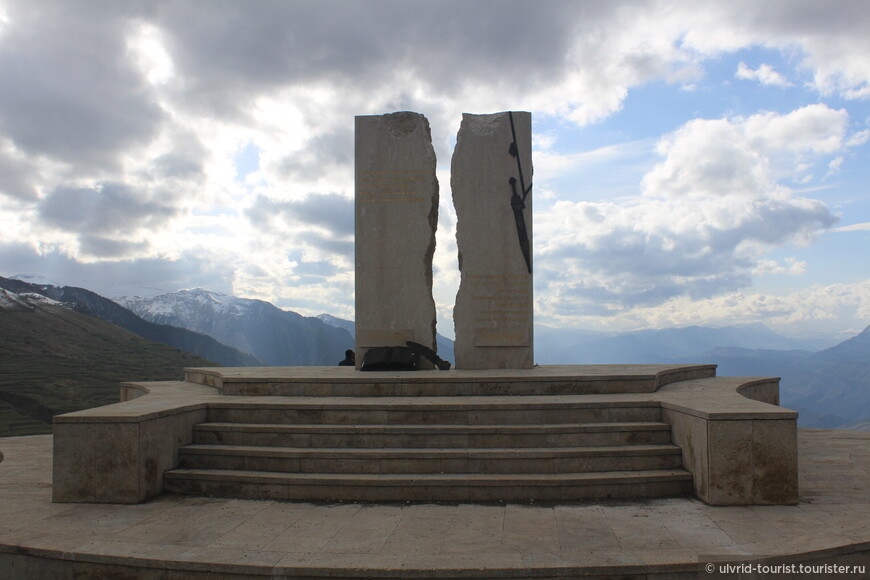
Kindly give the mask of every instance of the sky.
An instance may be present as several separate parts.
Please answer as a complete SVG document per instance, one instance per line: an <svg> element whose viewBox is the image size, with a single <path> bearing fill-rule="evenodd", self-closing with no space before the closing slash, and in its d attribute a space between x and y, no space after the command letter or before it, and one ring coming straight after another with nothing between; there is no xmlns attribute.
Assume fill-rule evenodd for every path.
<svg viewBox="0 0 870 580"><path fill-rule="evenodd" d="M439 332L452 337L452 309L459 280L449 164L462 114L528 110L533 118L535 322L549 326L609 331L761 322L790 337L852 336L870 323L870 3L863 0L590 1L335 1L84 1L0 0L0 276L29 274L111 295L148 295L196 287L262 300L308 315L327 313L353 320L353 117L407 110L425 114L432 129L441 195L433 282Z"/></svg>

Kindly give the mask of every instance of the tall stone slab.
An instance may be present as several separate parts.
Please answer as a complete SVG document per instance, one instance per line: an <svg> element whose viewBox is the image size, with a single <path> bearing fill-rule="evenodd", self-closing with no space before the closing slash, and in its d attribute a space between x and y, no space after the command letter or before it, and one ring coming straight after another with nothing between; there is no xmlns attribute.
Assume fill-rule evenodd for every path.
<svg viewBox="0 0 870 580"><path fill-rule="evenodd" d="M435 332L436 314L432 290L432 268L438 212L439 190L436 175L436 160L427 119L420 114L409 111L377 116L356 116L355 121L355 255L356 360L358 368L367 349L378 346L403 346L408 339L436 350Z"/></svg>
<svg viewBox="0 0 870 580"><path fill-rule="evenodd" d="M534 366L533 341L532 214L531 114L527 112L504 112L487 115L464 114L452 160L451 187L457 218L457 239L461 280L454 310L456 369L530 368Z"/></svg>

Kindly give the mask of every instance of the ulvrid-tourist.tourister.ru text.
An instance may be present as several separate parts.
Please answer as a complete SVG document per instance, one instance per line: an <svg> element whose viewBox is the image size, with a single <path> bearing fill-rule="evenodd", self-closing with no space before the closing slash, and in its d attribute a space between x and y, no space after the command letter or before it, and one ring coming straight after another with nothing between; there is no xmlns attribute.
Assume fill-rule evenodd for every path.
<svg viewBox="0 0 870 580"><path fill-rule="evenodd" d="M858 575L864 577L866 570L866 565L811 564L779 564L745 563L740 564L730 563L709 563L705 565L705 572L712 574L827 574Z"/></svg>

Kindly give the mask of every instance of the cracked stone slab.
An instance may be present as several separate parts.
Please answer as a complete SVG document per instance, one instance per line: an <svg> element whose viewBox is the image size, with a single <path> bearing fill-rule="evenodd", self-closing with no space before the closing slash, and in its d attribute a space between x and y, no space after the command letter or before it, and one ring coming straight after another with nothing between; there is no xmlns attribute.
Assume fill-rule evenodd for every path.
<svg viewBox="0 0 870 580"><path fill-rule="evenodd" d="M438 213L439 189L436 173L436 162L428 120L420 113L398 112L385 115L357 116L355 120L355 257L356 360L358 368L367 349L379 346L403 346L410 339L435 350L436 311L432 291L432 269ZM424 360L420 362L425 368L429 362Z"/></svg>

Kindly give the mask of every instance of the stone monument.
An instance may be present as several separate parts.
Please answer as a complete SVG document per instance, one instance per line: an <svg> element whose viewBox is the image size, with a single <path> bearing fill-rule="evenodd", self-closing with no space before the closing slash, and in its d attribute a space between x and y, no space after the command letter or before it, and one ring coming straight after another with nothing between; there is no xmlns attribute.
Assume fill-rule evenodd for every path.
<svg viewBox="0 0 870 580"><path fill-rule="evenodd" d="M439 190L436 175L436 160L427 119L419 113L398 112L384 115L355 117L355 264L356 356L358 369L368 348L383 346L404 346L407 341L414 341L435 350L436 311L432 291L432 265L438 214ZM421 358L421 368L431 368L429 361Z"/></svg>
<svg viewBox="0 0 870 580"><path fill-rule="evenodd" d="M353 373L339 367L187 368L183 380L122 384L121 403L54 416L53 500L57 502L140 503L164 491L186 494L302 501L575 501L585 499L676 496L691 493L711 505L794 504L798 502L797 413L779 407L779 378L716 376L716 364L568 365L533 367L532 332L531 114L508 112L489 115L464 115L451 165L462 279L455 308L457 368L455 372ZM432 267L439 190L428 123L422 115L406 112L356 118L356 296L358 361L370 346L400 346L409 339L435 349L435 310L432 295Z"/></svg>
<svg viewBox="0 0 870 580"><path fill-rule="evenodd" d="M454 310L456 369L525 369L534 367L533 342L532 216L531 114L527 112L503 112L485 115L464 114L452 160L451 175L452 194L457 217L457 240L461 281Z"/></svg>

